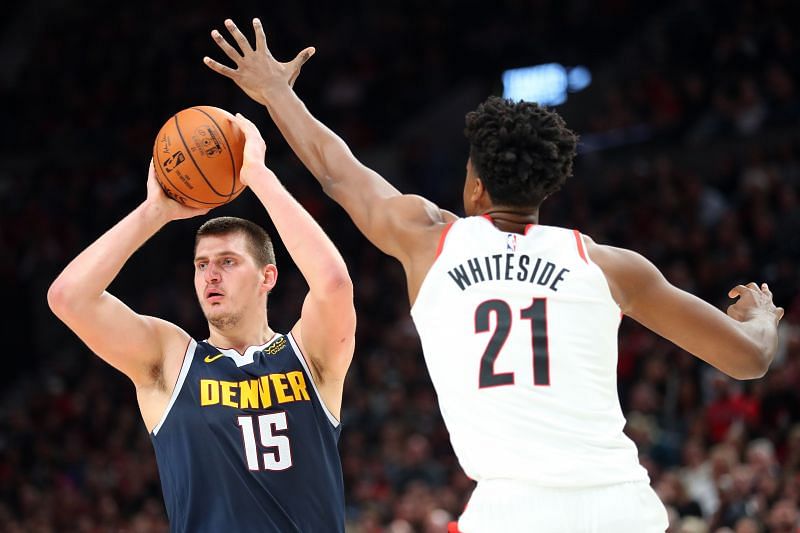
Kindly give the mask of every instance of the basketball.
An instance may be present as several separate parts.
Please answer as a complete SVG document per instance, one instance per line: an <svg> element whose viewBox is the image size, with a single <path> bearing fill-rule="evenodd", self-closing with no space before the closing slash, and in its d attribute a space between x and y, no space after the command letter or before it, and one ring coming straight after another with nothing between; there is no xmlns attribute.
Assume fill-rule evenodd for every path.
<svg viewBox="0 0 800 533"><path fill-rule="evenodd" d="M228 203L239 195L244 188L238 176L242 165L245 137L231 114L222 109L210 106L197 106L179 111L164 124L157 135L153 150L153 162L156 178L168 197L185 205L198 208L209 208Z"/></svg>

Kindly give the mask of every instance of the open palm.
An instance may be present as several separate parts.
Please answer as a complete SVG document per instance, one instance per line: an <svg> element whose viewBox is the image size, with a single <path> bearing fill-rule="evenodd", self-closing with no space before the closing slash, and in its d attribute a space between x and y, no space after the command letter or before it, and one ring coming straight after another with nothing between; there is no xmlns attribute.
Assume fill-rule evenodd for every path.
<svg viewBox="0 0 800 533"><path fill-rule="evenodd" d="M309 47L300 52L294 59L288 62L279 62L272 55L268 48L264 31L259 19L252 20L255 33L255 47L253 47L231 19L225 19L225 26L238 46L239 50L227 41L218 30L212 30L211 36L224 53L236 64L236 70L224 65L208 57L204 57L205 64L214 71L233 80L246 94L259 103L267 105L271 89L293 85L299 74L301 67L315 52L314 47Z"/></svg>

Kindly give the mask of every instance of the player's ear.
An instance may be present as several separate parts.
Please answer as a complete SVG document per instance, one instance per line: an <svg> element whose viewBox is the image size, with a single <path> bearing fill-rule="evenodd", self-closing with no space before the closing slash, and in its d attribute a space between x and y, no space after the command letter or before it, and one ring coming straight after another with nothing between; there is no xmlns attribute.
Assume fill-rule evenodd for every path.
<svg viewBox="0 0 800 533"><path fill-rule="evenodd" d="M481 178L476 176L472 181L470 185L471 189L469 193L473 204L480 204L482 197L486 194L486 190L482 181Z"/></svg>
<svg viewBox="0 0 800 533"><path fill-rule="evenodd" d="M261 273L261 287L265 292L269 293L273 289L277 282L278 274L277 267L273 264L268 264L262 268Z"/></svg>

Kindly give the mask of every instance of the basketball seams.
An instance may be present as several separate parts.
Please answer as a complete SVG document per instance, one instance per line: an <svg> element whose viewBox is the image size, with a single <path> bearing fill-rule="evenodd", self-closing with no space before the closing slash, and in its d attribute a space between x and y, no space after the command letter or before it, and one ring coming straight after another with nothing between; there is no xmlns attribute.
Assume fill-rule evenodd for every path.
<svg viewBox="0 0 800 533"><path fill-rule="evenodd" d="M230 194L228 195L229 199L237 192L235 188L236 186L236 163L228 140L223 129L212 116L200 107L193 107L192 109L204 114L217 128L225 143L230 161L231 165L231 172L233 177Z"/></svg>
<svg viewBox="0 0 800 533"><path fill-rule="evenodd" d="M207 178L195 159L182 133L178 119L179 112L173 116L175 123L175 128L186 150L188 155L191 159L200 176L205 182L213 193L225 199L225 201L230 200L230 195L222 194L218 192ZM208 203L207 201L202 203ZM228 149L230 151L229 146ZM227 147L227 140L226 145Z"/></svg>
<svg viewBox="0 0 800 533"><path fill-rule="evenodd" d="M215 207L216 206L222 205L226 202L213 203L199 200L185 193L182 189L177 187L175 184L163 170L162 163L158 150L153 150L156 154L156 161L158 164L153 166L155 167L157 176L160 172L164 179L169 183L173 190L191 200L198 203ZM160 131L157 139L161 137ZM160 182L159 185L163 188Z"/></svg>

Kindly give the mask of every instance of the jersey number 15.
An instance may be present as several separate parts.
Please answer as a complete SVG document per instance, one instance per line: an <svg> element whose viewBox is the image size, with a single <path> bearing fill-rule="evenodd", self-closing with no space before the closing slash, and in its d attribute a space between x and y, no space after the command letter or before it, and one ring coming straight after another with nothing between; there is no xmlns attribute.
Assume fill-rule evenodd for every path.
<svg viewBox="0 0 800 533"><path fill-rule="evenodd" d="M245 454L249 470L253 471L264 470L284 470L292 466L292 460L290 442L288 436L274 432L288 430L286 412L276 412L256 416L238 416L237 422L242 432ZM259 455L256 436L258 436L262 448L268 449Z"/></svg>
<svg viewBox="0 0 800 533"><path fill-rule="evenodd" d="M482 302L475 311L475 333L484 333L490 330L490 316L493 312L496 317L496 326L481 358L479 377L479 387L482 388L515 384L515 376L514 372L495 373L494 364L507 339L512 325L512 310L508 303L502 300L495 299ZM547 298L534 298L530 306L520 311L520 319L530 321L533 374L534 385L545 386L550 385L548 344L547 333Z"/></svg>

